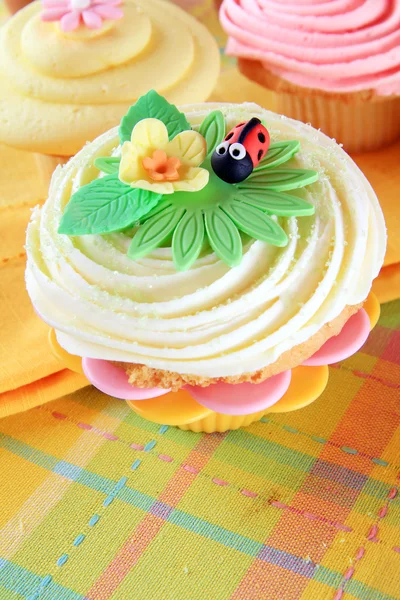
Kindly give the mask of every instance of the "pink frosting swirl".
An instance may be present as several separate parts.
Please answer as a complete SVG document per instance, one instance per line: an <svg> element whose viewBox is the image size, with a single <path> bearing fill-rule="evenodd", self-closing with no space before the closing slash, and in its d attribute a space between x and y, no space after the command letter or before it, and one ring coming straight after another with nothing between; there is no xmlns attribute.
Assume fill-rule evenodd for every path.
<svg viewBox="0 0 400 600"><path fill-rule="evenodd" d="M400 0L224 0L220 14L221 24L229 36L226 52L231 55L261 61L264 67L272 73L300 86L334 92L354 92L372 89L377 95L400 95Z"/></svg>

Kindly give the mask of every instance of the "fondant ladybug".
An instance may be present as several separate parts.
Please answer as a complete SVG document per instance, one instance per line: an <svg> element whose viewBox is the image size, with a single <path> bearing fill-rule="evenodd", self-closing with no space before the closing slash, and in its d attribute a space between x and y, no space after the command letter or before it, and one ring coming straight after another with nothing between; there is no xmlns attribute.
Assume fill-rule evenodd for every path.
<svg viewBox="0 0 400 600"><path fill-rule="evenodd" d="M226 136L224 142L218 145L211 158L211 164L214 171L219 178L228 183L237 183L246 179L263 158L267 152L270 144L270 137L267 129L264 127L259 119L254 117L247 122L236 125Z"/></svg>

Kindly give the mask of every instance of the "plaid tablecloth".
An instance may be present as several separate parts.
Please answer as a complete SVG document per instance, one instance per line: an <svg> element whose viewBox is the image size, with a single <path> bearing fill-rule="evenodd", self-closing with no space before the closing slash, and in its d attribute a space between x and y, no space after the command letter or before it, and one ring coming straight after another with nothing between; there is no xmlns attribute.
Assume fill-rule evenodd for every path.
<svg viewBox="0 0 400 600"><path fill-rule="evenodd" d="M361 352L331 370L330 384L322 397L306 409L284 415L273 415L246 429L225 434L202 435L150 424L134 414L123 401L114 400L89 387L27 412L0 420L1 467L0 506L0 598L39 600L149 600L155 599L188 600L340 600L399 600L400 596L400 301L384 305L381 320Z"/></svg>

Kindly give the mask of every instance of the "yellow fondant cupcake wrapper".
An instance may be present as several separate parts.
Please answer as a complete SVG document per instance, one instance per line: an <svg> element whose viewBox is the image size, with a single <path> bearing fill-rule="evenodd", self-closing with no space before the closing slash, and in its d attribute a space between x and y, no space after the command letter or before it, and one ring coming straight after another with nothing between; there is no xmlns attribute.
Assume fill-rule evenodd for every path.
<svg viewBox="0 0 400 600"><path fill-rule="evenodd" d="M201 405L184 389L155 398L143 401L127 401L128 405L138 414L148 420L160 424L176 426L184 430L212 433L238 429L259 420L267 413L280 413L289 412L306 407L317 399L323 392L328 382L329 374L329 369L327 365L313 367L301 366L292 369L292 376L289 388L279 401L267 409L246 415L227 415L215 412ZM75 372L82 373L81 358L70 354L63 349L58 343L54 330L50 330L49 341L53 354L69 368ZM369 317L372 329L376 324L380 315L380 305L375 295L371 293L366 300L363 306Z"/></svg>
<svg viewBox="0 0 400 600"><path fill-rule="evenodd" d="M270 408L247 415L228 415L215 412L200 405L186 392L171 393L148 401L128 401L129 406L138 414L146 419L160 424L175 425L182 429L198 432L203 431L209 433L238 429L260 419L263 415L269 412L288 412L307 406L320 396L327 385L329 372L328 365L318 367L305 367L299 366L292 370L292 379L289 388L282 398Z"/></svg>

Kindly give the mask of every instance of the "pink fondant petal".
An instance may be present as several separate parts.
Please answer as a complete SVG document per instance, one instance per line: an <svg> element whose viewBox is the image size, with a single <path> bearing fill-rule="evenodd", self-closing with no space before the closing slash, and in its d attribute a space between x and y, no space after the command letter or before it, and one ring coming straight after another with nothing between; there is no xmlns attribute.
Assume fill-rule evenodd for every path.
<svg viewBox="0 0 400 600"><path fill-rule="evenodd" d="M144 400L160 396L169 393L170 389L152 388L138 388L130 385L126 374L124 370L113 365L109 362L104 360L88 358L82 358L82 367L85 375L92 385L101 391L116 398L127 400Z"/></svg>
<svg viewBox="0 0 400 600"><path fill-rule="evenodd" d="M62 7L58 8L53 7L55 8L49 8L44 10L41 14L41 20L45 22L49 22L58 21L65 15L68 13L68 9Z"/></svg>
<svg viewBox="0 0 400 600"><path fill-rule="evenodd" d="M123 0L94 0L92 4L92 6L104 5L113 6L120 6L123 2Z"/></svg>
<svg viewBox="0 0 400 600"><path fill-rule="evenodd" d="M64 8L69 11L69 4L68 0L42 0L42 4L44 8Z"/></svg>
<svg viewBox="0 0 400 600"><path fill-rule="evenodd" d="M92 7L92 11L99 15L101 17L105 19L113 20L117 20L123 17L123 11L115 6L101 5L96 5Z"/></svg>
<svg viewBox="0 0 400 600"><path fill-rule="evenodd" d="M289 370L278 374L270 378L259 384L244 383L240 384L234 384L218 383L207 387L189 386L185 388L201 405L214 411L220 413L232 415L245 415L260 411L269 407L276 403L288 389L291 378L291 371Z"/></svg>
<svg viewBox="0 0 400 600"><path fill-rule="evenodd" d="M85 24L88 28L93 29L100 29L102 26L103 22L101 17L92 10L84 10L82 13L82 17Z"/></svg>
<svg viewBox="0 0 400 600"><path fill-rule="evenodd" d="M60 21L60 26L62 30L66 32L74 30L78 28L80 23L80 11L71 11L63 16Z"/></svg>
<svg viewBox="0 0 400 600"><path fill-rule="evenodd" d="M317 366L336 363L345 359L357 352L365 342L370 332L370 321L368 315L364 309L360 309L357 313L350 318L346 323L339 334L329 339L325 343L313 356L306 360L303 364L307 366Z"/></svg>

